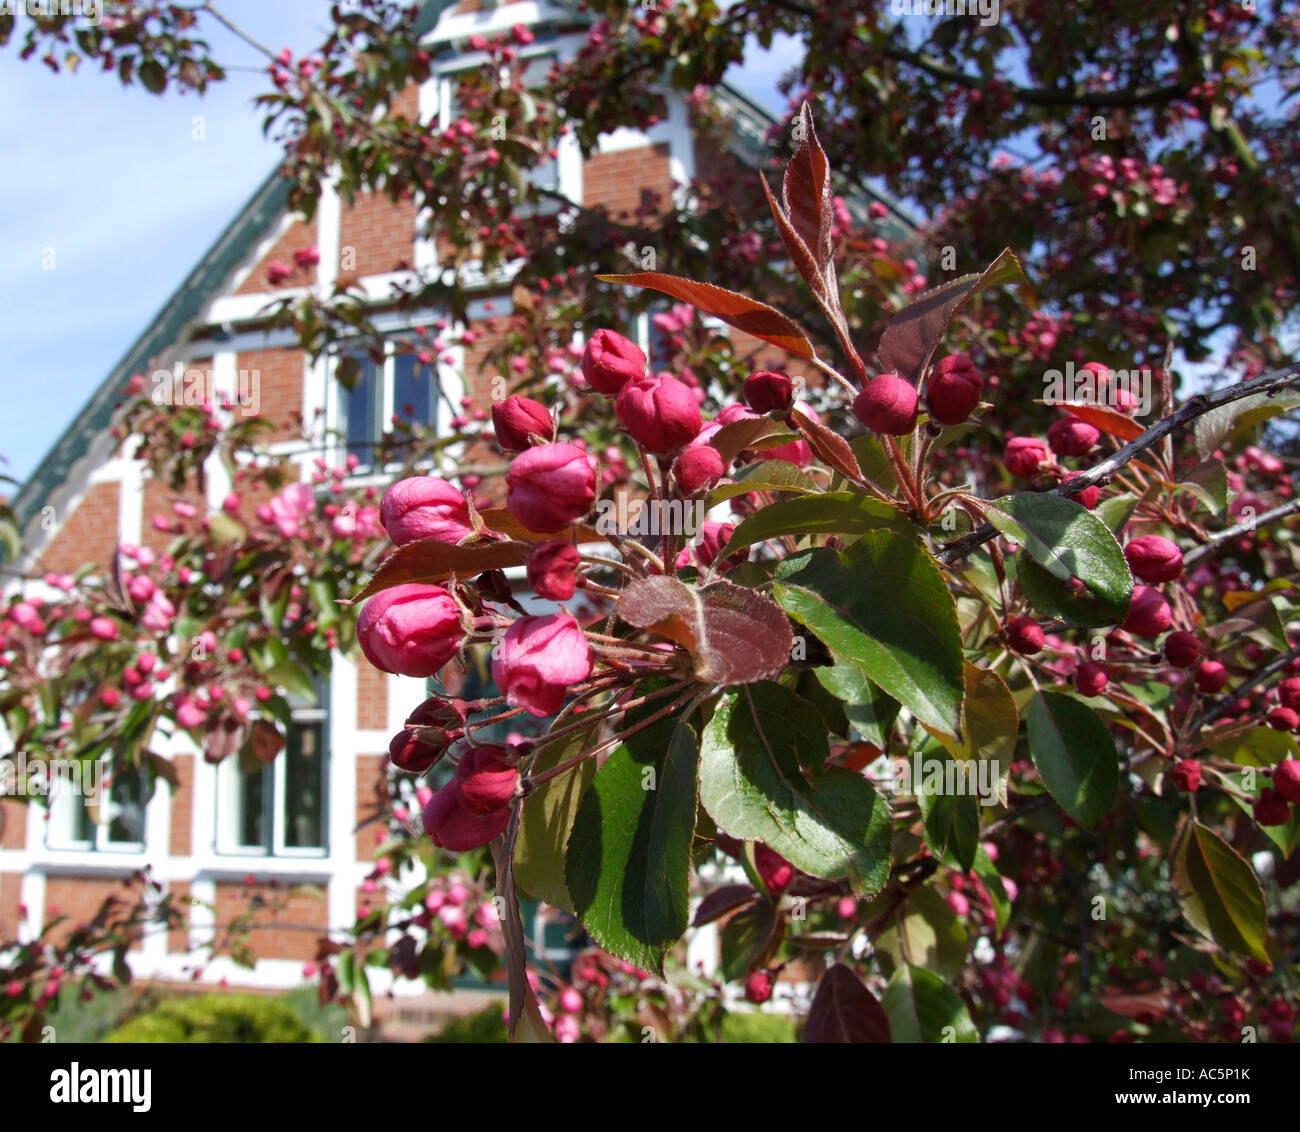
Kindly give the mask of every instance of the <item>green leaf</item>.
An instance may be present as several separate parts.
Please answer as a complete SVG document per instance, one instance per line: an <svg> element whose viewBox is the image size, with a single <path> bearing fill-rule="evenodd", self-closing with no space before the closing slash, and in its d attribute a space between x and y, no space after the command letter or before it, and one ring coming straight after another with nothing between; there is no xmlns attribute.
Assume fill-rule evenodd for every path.
<svg viewBox="0 0 1300 1132"><path fill-rule="evenodd" d="M1196 420L1194 430L1197 451L1202 460L1210 458L1217 449L1224 448L1266 420L1289 412L1300 406L1300 392L1293 390L1282 390L1271 395L1259 393L1225 404L1202 415Z"/></svg>
<svg viewBox="0 0 1300 1132"><path fill-rule="evenodd" d="M883 999L883 1006L889 1018L895 1041L901 1043L978 1043L978 1035L965 1004L958 993L938 976L925 968L905 963L896 970L887 987Z"/></svg>
<svg viewBox="0 0 1300 1132"><path fill-rule="evenodd" d="M1216 757L1240 766L1264 767L1273 765L1288 758L1300 758L1300 744L1292 733L1275 730L1269 727L1261 726L1245 733L1208 743L1209 748Z"/></svg>
<svg viewBox="0 0 1300 1132"><path fill-rule="evenodd" d="M776 568L773 594L779 604L825 644L838 660L852 665L923 721L955 735L964 693L961 639L954 602L943 577L930 555L910 539L888 530L868 533L842 553L826 548L793 554Z"/></svg>
<svg viewBox="0 0 1300 1132"><path fill-rule="evenodd" d="M515 856L515 877L517 885L534 898L572 914L574 908L565 880L565 852L581 799L596 774L596 759L588 758L569 771L545 782L524 800ZM529 770L530 775L538 775L575 757L593 744L600 728L598 724L544 745L538 753Z"/></svg>
<svg viewBox="0 0 1300 1132"><path fill-rule="evenodd" d="M926 728L957 760L976 760L991 764L981 780L979 767L975 768L976 784L985 783L996 790L998 800L1004 805L1007 801L1006 786L1019 737L1019 713L1015 699L1000 676L993 670L982 668L968 661L964 665L965 697L963 707L961 739L932 728ZM989 796L981 791L981 800Z"/></svg>
<svg viewBox="0 0 1300 1132"><path fill-rule="evenodd" d="M726 557L743 548L781 535L856 535L885 528L916 537L918 530L891 505L856 492L832 492L795 499L775 501L742 521L736 528L720 557Z"/></svg>
<svg viewBox="0 0 1300 1132"><path fill-rule="evenodd" d="M1113 739L1103 722L1091 708L1067 695L1051 692L1037 692L1030 701L1027 729L1031 757L1049 793L1075 822L1088 829L1095 828L1107 814L1114 800L1119 780L1118 756Z"/></svg>
<svg viewBox="0 0 1300 1132"><path fill-rule="evenodd" d="M817 681L829 692L843 703L845 716L865 741L885 751L888 747L890 735L900 709L899 703L866 678L859 669L845 663L838 663L832 666L819 667L813 670Z"/></svg>
<svg viewBox="0 0 1300 1132"><path fill-rule="evenodd" d="M298 664L286 661L276 665L266 671L265 676L274 684L297 694L314 703L316 698L316 690L314 682L305 668Z"/></svg>
<svg viewBox="0 0 1300 1132"><path fill-rule="evenodd" d="M721 698L703 734L700 767L700 800L719 828L737 838L762 841L801 870L826 879L849 878L856 892L876 893L888 879L891 844L891 808L863 775L839 767L817 774L806 769L825 764L827 739L821 730L807 725L815 710L793 692L775 683L744 687Z"/></svg>
<svg viewBox="0 0 1300 1132"><path fill-rule="evenodd" d="M926 842L933 854L945 863L965 873L971 870L980 842L981 821L978 796L966 790L948 792L945 787L950 778L946 764L957 762L948 750L933 739L927 739L919 748L924 773L919 783L914 781L913 786L922 816ZM956 780L961 786L966 784L961 766L956 768L963 777Z"/></svg>
<svg viewBox="0 0 1300 1132"><path fill-rule="evenodd" d="M743 978L764 953L776 927L775 907L770 900L762 898L737 912L729 918L722 930L719 950L720 968L725 980L731 981Z"/></svg>
<svg viewBox="0 0 1300 1132"><path fill-rule="evenodd" d="M1196 496L1209 511L1218 516L1224 515L1229 501L1229 485L1227 468L1223 461L1218 459L1209 459L1197 465L1180 480L1169 486L1189 492Z"/></svg>
<svg viewBox="0 0 1300 1132"><path fill-rule="evenodd" d="M165 90L167 83L167 75L163 66L154 57L147 57L140 62L138 69L138 74L142 83L149 92L156 95L161 93Z"/></svg>
<svg viewBox="0 0 1300 1132"><path fill-rule="evenodd" d="M904 907L894 923L875 940L877 962L883 974L890 977L902 966L908 963L916 964L938 972L942 977L958 978L965 963L969 947L968 933L959 918L939 892L928 885L910 892Z"/></svg>
<svg viewBox="0 0 1300 1132"><path fill-rule="evenodd" d="M1172 878L1184 916L1195 929L1231 952L1270 962L1266 946L1267 926L1266 906L1259 881L1252 869L1227 843L1205 826L1189 820L1182 831L1172 865Z"/></svg>
<svg viewBox="0 0 1300 1132"><path fill-rule="evenodd" d="M802 495L813 494L818 488L809 476L793 464L784 460L767 460L748 465L736 472L732 483L721 484L709 493L707 503L710 508L733 497L755 491L771 491L790 492Z"/></svg>
<svg viewBox="0 0 1300 1132"><path fill-rule="evenodd" d="M1126 614L1131 600L1133 578L1119 543L1103 522L1081 505L1070 499L1042 493L1023 493L997 500L987 507L987 520L1006 536L1019 544L1024 552L1063 584L1077 577L1094 597L1109 607Z"/></svg>
<svg viewBox="0 0 1300 1132"><path fill-rule="evenodd" d="M1117 535L1124 529L1138 504L1138 497L1128 492L1107 497L1099 502L1094 512L1111 531Z"/></svg>
<svg viewBox="0 0 1300 1132"><path fill-rule="evenodd" d="M1122 623L1129 610L1100 599L1085 591L1077 593L1041 566L1024 552L1016 555L1017 577L1025 597L1034 611L1041 615L1059 619L1070 625L1098 627Z"/></svg>
<svg viewBox="0 0 1300 1132"><path fill-rule="evenodd" d="M664 955L683 934L688 924L690 854L697 806L698 741L691 725L668 718L633 735L615 749L582 796L566 850L565 878L577 915L595 940L610 953L662 975ZM644 712L630 714L630 724L645 716Z"/></svg>

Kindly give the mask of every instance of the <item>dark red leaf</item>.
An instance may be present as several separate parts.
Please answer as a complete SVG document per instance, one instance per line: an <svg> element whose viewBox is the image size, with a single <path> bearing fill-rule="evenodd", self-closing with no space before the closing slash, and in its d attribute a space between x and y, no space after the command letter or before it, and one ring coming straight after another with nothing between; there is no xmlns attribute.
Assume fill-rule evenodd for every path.
<svg viewBox="0 0 1300 1132"><path fill-rule="evenodd" d="M345 605L356 604L384 589L400 584L415 583L432 585L444 581L453 573L465 577L487 571L525 564L533 548L529 543L510 541L490 542L460 546L441 542L436 539L424 539L402 545L382 563L365 587L349 601L339 601Z"/></svg>
<svg viewBox="0 0 1300 1132"><path fill-rule="evenodd" d="M829 163L816 135L810 105L804 102L798 119L801 138L795 155L787 166L783 187L785 210L791 225L813 257L820 273L830 260L833 211Z"/></svg>
<svg viewBox="0 0 1300 1132"><path fill-rule="evenodd" d="M1050 404L1054 407L1067 410L1070 414L1092 425L1108 435L1126 441L1134 439L1142 434L1145 430L1142 425L1130 417L1114 409L1094 403L1078 403L1058 401L1047 402L1040 399L1038 403Z"/></svg>
<svg viewBox="0 0 1300 1132"><path fill-rule="evenodd" d="M652 289L689 303L697 309L757 338L777 346L797 357L810 361L814 356L813 346L799 326L774 308L735 292L716 286L658 272L642 272L630 274L597 276L601 281Z"/></svg>
<svg viewBox="0 0 1300 1132"><path fill-rule="evenodd" d="M765 177L760 174L760 179L779 233L795 267L806 284L816 296L824 295L826 285L813 253L794 228L786 214L773 195Z"/></svg>
<svg viewBox="0 0 1300 1132"><path fill-rule="evenodd" d="M719 685L745 684L776 677L788 663L794 636L784 612L769 598L749 588L720 581L703 588L687 585L669 576L654 576L633 581L616 601L616 612L627 624L659 634L682 645L694 657L694 673L700 680Z"/></svg>
<svg viewBox="0 0 1300 1132"><path fill-rule="evenodd" d="M892 1042L892 1031L887 1015L879 1002L867 989L853 970L844 964L835 964L825 972L814 996L803 1032L803 1043L861 1043L883 1044Z"/></svg>
<svg viewBox="0 0 1300 1132"><path fill-rule="evenodd" d="M711 892L702 899L691 925L697 927L710 923L731 912L752 902L758 898L759 894L755 889L748 885L737 884L724 886Z"/></svg>
<svg viewBox="0 0 1300 1132"><path fill-rule="evenodd" d="M964 302L986 288L1005 283L1027 283L1019 262L1007 248L980 275L970 274L940 285L925 292L891 319L882 336L878 351L878 359L881 372L894 372L916 385L957 310Z"/></svg>

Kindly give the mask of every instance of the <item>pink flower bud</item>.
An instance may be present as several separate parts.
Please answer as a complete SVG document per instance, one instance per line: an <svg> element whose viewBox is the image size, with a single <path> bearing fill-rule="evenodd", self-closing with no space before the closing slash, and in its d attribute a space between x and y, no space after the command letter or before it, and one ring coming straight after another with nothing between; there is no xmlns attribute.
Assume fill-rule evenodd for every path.
<svg viewBox="0 0 1300 1132"><path fill-rule="evenodd" d="M1293 804L1300 805L1300 761L1293 759L1287 759L1275 765L1273 772L1274 789L1282 798Z"/></svg>
<svg viewBox="0 0 1300 1132"><path fill-rule="evenodd" d="M794 877L794 867L780 855L761 842L755 845L755 865L764 883L773 894L779 894L790 884Z"/></svg>
<svg viewBox="0 0 1300 1132"><path fill-rule="evenodd" d="M1047 439L1053 451L1060 457L1078 457L1086 455L1095 445L1100 437L1100 430L1093 425L1074 416L1067 416L1054 421L1047 431Z"/></svg>
<svg viewBox="0 0 1300 1132"><path fill-rule="evenodd" d="M1090 696L1100 695L1105 689L1108 683L1108 671L1105 665L1092 661L1088 661L1079 665L1074 675L1074 685L1081 695Z"/></svg>
<svg viewBox="0 0 1300 1132"><path fill-rule="evenodd" d="M745 980L744 993L747 1001L755 1005L762 1005L771 999L774 986L774 979L770 972L762 970L749 973Z"/></svg>
<svg viewBox="0 0 1300 1132"><path fill-rule="evenodd" d="M1014 652L1024 655L1031 655L1040 651L1045 646L1045 635L1040 625L1032 617L1022 616L1011 620L1006 627L1006 636L1008 647Z"/></svg>
<svg viewBox="0 0 1300 1132"><path fill-rule="evenodd" d="M157 590L153 594L140 617L140 623L143 628L155 633L164 633L170 631L175 614L175 608L161 590Z"/></svg>
<svg viewBox="0 0 1300 1132"><path fill-rule="evenodd" d="M306 268L317 265L320 260L320 255L316 246L312 245L294 250L293 257L295 262L299 268Z"/></svg>
<svg viewBox="0 0 1300 1132"><path fill-rule="evenodd" d="M749 376L745 381L743 387L744 398L751 409L757 413L788 412L793 405L793 383L787 374L770 371L760 371Z"/></svg>
<svg viewBox="0 0 1300 1132"><path fill-rule="evenodd" d="M595 474L586 452L574 443L558 443L534 446L516 456L507 474L508 509L528 529L538 533L559 530L588 513L595 499Z"/></svg>
<svg viewBox="0 0 1300 1132"><path fill-rule="evenodd" d="M1148 586L1139 585L1134 587L1129 613L1122 627L1126 631L1140 637L1153 638L1158 636L1169 628L1172 618L1172 612L1168 603L1160 592Z"/></svg>
<svg viewBox="0 0 1300 1132"><path fill-rule="evenodd" d="M1170 664L1178 668L1191 668L1202 656L1202 647L1200 641L1194 634L1184 631L1177 631L1170 634L1164 642L1164 654Z"/></svg>
<svg viewBox="0 0 1300 1132"><path fill-rule="evenodd" d="M1300 725L1300 714L1289 708L1278 706L1269 711L1266 716L1266 721L1271 728L1281 731L1295 731Z"/></svg>
<svg viewBox="0 0 1300 1132"><path fill-rule="evenodd" d="M1134 574L1143 581L1154 583L1176 580L1183 574L1183 558L1180 549L1171 540L1155 535L1149 535L1134 540L1128 543L1124 550L1125 556Z"/></svg>
<svg viewBox="0 0 1300 1132"><path fill-rule="evenodd" d="M692 444L685 449L675 462L673 470L676 481L683 493L688 496L694 496L710 490L722 477L725 471L725 466L720 453L709 444L699 445Z"/></svg>
<svg viewBox="0 0 1300 1132"><path fill-rule="evenodd" d="M1286 800L1273 789L1265 788L1261 792L1253 807L1253 815L1258 824L1262 826L1273 826L1286 824L1290 817L1290 809Z"/></svg>
<svg viewBox="0 0 1300 1132"><path fill-rule="evenodd" d="M115 623L107 617L96 617L90 622L89 627L92 634L97 638L104 641L114 640L117 636L117 628Z"/></svg>
<svg viewBox="0 0 1300 1132"><path fill-rule="evenodd" d="M698 402L689 385L672 377L644 377L625 384L617 399L616 414L625 431L644 448L655 454L665 454L682 448L697 436L703 425Z"/></svg>
<svg viewBox="0 0 1300 1132"><path fill-rule="evenodd" d="M127 584L127 592L131 599L138 604L146 604L152 597L157 588L152 579L145 575L134 575Z"/></svg>
<svg viewBox="0 0 1300 1132"><path fill-rule="evenodd" d="M580 368L588 384L597 391L612 396L616 396L629 381L639 379L645 375L647 362L644 352L633 342L612 330L600 329L595 332L585 349Z"/></svg>
<svg viewBox="0 0 1300 1132"><path fill-rule="evenodd" d="M462 756L457 776L460 781L460 797L462 802L476 812L487 814L507 805L513 797L519 780L518 771L505 748L498 746L480 746L471 748Z"/></svg>
<svg viewBox="0 0 1300 1132"><path fill-rule="evenodd" d="M523 706L533 716L545 717L558 712L570 687L586 679L591 673L592 657L589 643L574 617L564 612L541 617L531 616L521 617L507 630L494 653L492 665L493 678L512 707Z"/></svg>
<svg viewBox="0 0 1300 1132"><path fill-rule="evenodd" d="M853 413L865 427L879 434L897 436L910 433L915 426L918 412L918 396L915 387L895 373L886 373L873 378L857 396L852 405Z"/></svg>
<svg viewBox="0 0 1300 1132"><path fill-rule="evenodd" d="M434 766L444 752L444 748L420 740L414 730L407 728L392 736L389 747L389 757L391 762L397 769L411 774L422 775Z"/></svg>
<svg viewBox="0 0 1300 1132"><path fill-rule="evenodd" d="M1016 477L1029 478L1036 475L1041 465L1049 460L1047 446L1041 439L1025 436L1012 438L1007 444L1004 452L1003 461L1009 471Z"/></svg>
<svg viewBox="0 0 1300 1132"><path fill-rule="evenodd" d="M491 412L495 432L499 446L508 451L522 452L530 446L533 437L549 442L553 437L554 425L546 406L535 400L516 394L493 406Z"/></svg>
<svg viewBox="0 0 1300 1132"><path fill-rule="evenodd" d="M1187 758L1177 762L1170 772L1171 779L1178 789L1187 793L1194 793L1198 790L1202 776L1202 767L1195 759Z"/></svg>
<svg viewBox="0 0 1300 1132"><path fill-rule="evenodd" d="M1199 665L1195 674L1195 680L1198 690L1204 694L1211 695L1216 694L1222 690L1228 681L1228 673L1226 667L1218 661L1208 660Z"/></svg>
<svg viewBox="0 0 1300 1132"><path fill-rule="evenodd" d="M368 600L358 620L358 640L368 660L383 671L419 678L433 676L457 653L466 636L460 610L448 592L440 586L405 584L383 590Z"/></svg>
<svg viewBox="0 0 1300 1132"><path fill-rule="evenodd" d="M557 540L536 544L530 554L526 569L530 586L538 596L554 601L566 601L572 598L576 588L577 577L576 572L580 562L580 556L576 547L567 542Z"/></svg>
<svg viewBox="0 0 1300 1132"><path fill-rule="evenodd" d="M1100 498L1100 490L1097 486L1093 485L1076 492L1070 497L1089 510L1094 510ZM1068 482L1081 475L1079 471L1072 471L1065 476L1063 482Z"/></svg>
<svg viewBox="0 0 1300 1132"><path fill-rule="evenodd" d="M969 358L961 353L941 358L932 369L926 383L926 401L931 418L943 425L955 425L965 420L979 403L982 386L982 378Z"/></svg>
<svg viewBox="0 0 1300 1132"><path fill-rule="evenodd" d="M381 522L397 546L421 539L435 539L441 542L455 544L474 534L466 498L454 485L436 476L415 476L395 482L388 490L381 503Z"/></svg>

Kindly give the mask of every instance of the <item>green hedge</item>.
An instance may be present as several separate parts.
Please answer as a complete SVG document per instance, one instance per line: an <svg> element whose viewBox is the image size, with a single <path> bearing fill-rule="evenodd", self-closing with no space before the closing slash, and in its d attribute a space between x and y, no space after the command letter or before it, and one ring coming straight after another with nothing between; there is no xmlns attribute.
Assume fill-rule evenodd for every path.
<svg viewBox="0 0 1300 1132"><path fill-rule="evenodd" d="M245 1044L321 1042L320 1036L311 1030L290 1006L275 998L241 994L216 994L197 997L181 997L165 1000L152 1011L138 1016L107 1035L103 1040L108 1043L162 1043Z"/></svg>

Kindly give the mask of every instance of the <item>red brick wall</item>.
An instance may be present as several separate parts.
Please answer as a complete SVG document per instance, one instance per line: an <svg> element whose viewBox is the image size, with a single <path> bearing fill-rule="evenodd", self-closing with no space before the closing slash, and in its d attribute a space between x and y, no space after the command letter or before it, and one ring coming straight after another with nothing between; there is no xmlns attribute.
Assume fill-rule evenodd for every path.
<svg viewBox="0 0 1300 1132"><path fill-rule="evenodd" d="M362 657L358 662L358 727L364 729L385 729L388 725L388 677Z"/></svg>
<svg viewBox="0 0 1300 1132"><path fill-rule="evenodd" d="M104 900L111 895L116 896L126 907L132 906L138 901L140 894L139 886L128 887L117 877L60 875L47 877L45 892L45 919L46 923L60 916L67 917L54 934L56 941L62 941L80 925L92 921L99 911Z"/></svg>
<svg viewBox="0 0 1300 1132"><path fill-rule="evenodd" d="M26 845L27 806L14 801L0 801L0 848L10 850L22 850Z"/></svg>
<svg viewBox="0 0 1300 1132"><path fill-rule="evenodd" d="M386 755L358 755L356 759L356 857L359 862L371 859L376 845L376 832L384 827L372 820L381 804L386 811L388 794L387 786L388 760Z"/></svg>
<svg viewBox="0 0 1300 1132"><path fill-rule="evenodd" d="M21 919L18 908L21 890L21 873L0 873L0 941L13 940L16 936Z"/></svg>
<svg viewBox="0 0 1300 1132"><path fill-rule="evenodd" d="M306 357L300 350L287 348L270 348L238 354L237 369L258 372L260 384L260 414L275 424L275 431L266 438L275 441L292 439L300 435L301 425L295 414L302 413Z"/></svg>
<svg viewBox="0 0 1300 1132"><path fill-rule="evenodd" d="M314 223L307 225L296 219L281 236L244 282L234 293L239 294L259 293L315 283L317 270L313 267L299 269L295 263L293 253L300 249L315 245L317 241L317 229ZM272 286L266 276L267 265L276 260L295 271L289 279Z"/></svg>
<svg viewBox="0 0 1300 1132"><path fill-rule="evenodd" d="M168 930L167 950L172 953L186 953L189 949L189 928L192 918L192 906L187 903L190 892L190 883L183 881L171 881L168 887L169 894L173 899L173 905L183 917L183 925Z"/></svg>
<svg viewBox="0 0 1300 1132"><path fill-rule="evenodd" d="M250 887L241 882L217 882L215 901L219 943L227 926L249 911L253 897L261 895L267 903L253 913L252 926L247 935L247 944L257 958L309 960L316 954L318 937L328 928L328 912L326 894L323 888L318 892L306 892L257 884Z"/></svg>
<svg viewBox="0 0 1300 1132"><path fill-rule="evenodd" d="M655 145L594 155L586 161L584 168L584 203L591 207L603 205L617 218L630 218L642 202L642 191L648 189L661 194L661 209L670 205L673 186L667 142Z"/></svg>
<svg viewBox="0 0 1300 1132"><path fill-rule="evenodd" d="M414 244L416 225L416 211L413 203L407 200L391 203L382 193L358 196L352 205L343 204L340 225L340 279L351 280L357 277L410 269L414 261Z"/></svg>
<svg viewBox="0 0 1300 1132"><path fill-rule="evenodd" d="M185 753L173 756L178 782L172 793L171 804L169 849L172 856L188 856L192 851L192 836L194 765L194 756Z"/></svg>
<svg viewBox="0 0 1300 1132"><path fill-rule="evenodd" d="M107 569L118 544L120 485L116 483L94 484L69 516L57 515L61 527L39 557L42 570L71 573L90 563Z"/></svg>

